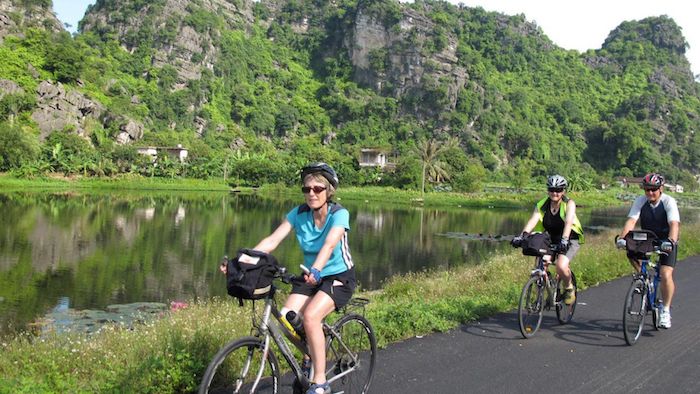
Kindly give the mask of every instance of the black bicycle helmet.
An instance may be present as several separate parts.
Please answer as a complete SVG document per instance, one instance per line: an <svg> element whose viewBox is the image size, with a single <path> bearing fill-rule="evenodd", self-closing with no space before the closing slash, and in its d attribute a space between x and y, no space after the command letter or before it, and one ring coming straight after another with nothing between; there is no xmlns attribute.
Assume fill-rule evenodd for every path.
<svg viewBox="0 0 700 394"><path fill-rule="evenodd" d="M325 177L328 181L334 188L338 188L339 180L337 174L329 165L323 162L316 162L306 166L302 168L301 173L301 182L303 182L305 177L310 174L320 173L321 175Z"/></svg>
<svg viewBox="0 0 700 394"><path fill-rule="evenodd" d="M547 188L566 188L568 185L568 183L564 177L560 175L553 175L548 177L547 182Z"/></svg>
<svg viewBox="0 0 700 394"><path fill-rule="evenodd" d="M645 187L658 187L663 186L665 182L664 178L661 174L655 173L650 173L645 175L642 181L642 186Z"/></svg>

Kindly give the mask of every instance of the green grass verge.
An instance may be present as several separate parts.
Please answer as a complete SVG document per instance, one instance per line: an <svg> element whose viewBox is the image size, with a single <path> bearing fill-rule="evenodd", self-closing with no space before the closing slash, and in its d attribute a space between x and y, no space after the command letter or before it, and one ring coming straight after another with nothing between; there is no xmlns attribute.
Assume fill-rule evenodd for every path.
<svg viewBox="0 0 700 394"><path fill-rule="evenodd" d="M249 334L250 322L250 308L239 308L236 301L229 299L212 299L193 303L189 307L132 330L109 327L90 337L78 335L59 335L37 338L28 334L0 340L0 391L17 393L58 392L123 392L164 393L191 392L195 389L208 363L219 347L229 340ZM414 336L449 330L461 324L500 312L512 310L516 307L521 288L527 278L533 261L514 250L476 266L463 267L442 271L429 271L396 276L389 280L381 291L358 293L372 299L365 313L374 327L380 346ZM572 264L582 289L631 273L631 269L622 252L613 248L613 232L589 237ZM680 254L681 258L700 253L700 225L684 226Z"/></svg>

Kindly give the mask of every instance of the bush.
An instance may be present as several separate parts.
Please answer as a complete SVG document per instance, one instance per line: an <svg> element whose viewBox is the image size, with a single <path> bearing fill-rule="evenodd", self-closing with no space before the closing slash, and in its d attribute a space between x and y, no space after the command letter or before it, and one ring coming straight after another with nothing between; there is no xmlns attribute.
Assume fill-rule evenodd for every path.
<svg viewBox="0 0 700 394"><path fill-rule="evenodd" d="M38 146L34 139L26 133L18 126L5 123L0 123L0 171L5 171L18 168L24 164L36 160L38 156Z"/></svg>

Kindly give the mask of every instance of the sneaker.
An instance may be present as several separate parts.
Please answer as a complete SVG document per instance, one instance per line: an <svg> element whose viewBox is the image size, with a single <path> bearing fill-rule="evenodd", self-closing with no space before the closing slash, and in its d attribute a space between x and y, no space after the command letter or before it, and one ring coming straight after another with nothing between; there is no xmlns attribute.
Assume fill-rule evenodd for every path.
<svg viewBox="0 0 700 394"><path fill-rule="evenodd" d="M670 311L665 309L666 308L660 308L659 323L659 327L664 328L666 329L671 328L671 316Z"/></svg>
<svg viewBox="0 0 700 394"><path fill-rule="evenodd" d="M330 384L327 382L320 384L313 383L309 388L306 393L307 394L331 394Z"/></svg>
<svg viewBox="0 0 700 394"><path fill-rule="evenodd" d="M565 288L563 298L565 304L567 305L571 305L575 302L576 298L575 292L573 287L569 288Z"/></svg>

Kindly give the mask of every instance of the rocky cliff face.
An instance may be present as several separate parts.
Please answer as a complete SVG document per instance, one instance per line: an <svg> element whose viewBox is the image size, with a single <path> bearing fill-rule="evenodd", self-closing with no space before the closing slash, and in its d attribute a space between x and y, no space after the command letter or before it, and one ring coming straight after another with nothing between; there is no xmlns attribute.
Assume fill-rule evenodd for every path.
<svg viewBox="0 0 700 394"><path fill-rule="evenodd" d="M442 49L434 53L429 53L425 50L426 42L430 40L436 27L434 22L412 9L404 9L397 27L386 27L382 22L369 13L359 10L351 33L346 42L348 52L355 70L356 82L372 87L379 92L389 90L392 96L399 98L414 90L423 90L434 81L447 81L446 105L439 110L454 110L459 90L463 88L469 76L465 68L459 65L456 53L457 39L451 35L447 37L447 45ZM383 69L376 69L377 61L383 62ZM405 45L410 41L414 45ZM376 59L377 55L385 59Z"/></svg>
<svg viewBox="0 0 700 394"><path fill-rule="evenodd" d="M203 70L212 70L221 50L217 45L224 30L246 28L255 21L252 12L253 0L228 1L224 0L201 0L197 1L177 0L160 0L149 2L142 6L135 2L123 2L112 0L101 0L88 10L80 26L82 31L90 31L102 35L113 34L127 51L134 53L142 44L147 44L152 52L152 65L156 67L167 65L173 66L177 71L179 81L172 87L176 90L185 87L189 80L199 79ZM211 16L216 14L217 18L212 20Z"/></svg>
<svg viewBox="0 0 700 394"><path fill-rule="evenodd" d="M32 115L32 119L37 122L41 133L41 139L46 138L53 130L62 130L68 127L73 129L81 135L84 135L85 120L89 117L95 119L99 119L104 111L104 109L100 104L90 100L80 93L74 90L66 91L64 87L61 83L53 83L49 81L44 81L37 87L37 108Z"/></svg>
<svg viewBox="0 0 700 394"><path fill-rule="evenodd" d="M49 7L38 4L33 6L30 2L20 4L20 1L4 0L0 0L0 43L9 34L20 34L25 28L36 27L55 32L63 31L63 27L61 23Z"/></svg>

